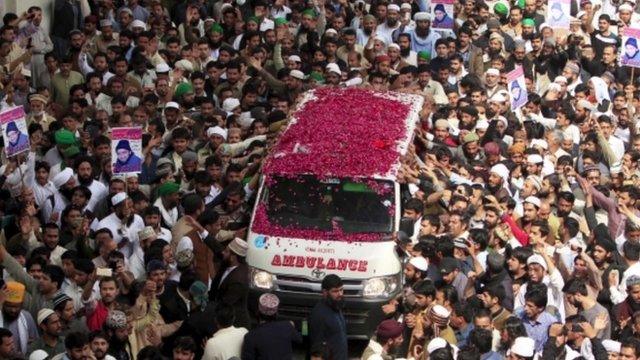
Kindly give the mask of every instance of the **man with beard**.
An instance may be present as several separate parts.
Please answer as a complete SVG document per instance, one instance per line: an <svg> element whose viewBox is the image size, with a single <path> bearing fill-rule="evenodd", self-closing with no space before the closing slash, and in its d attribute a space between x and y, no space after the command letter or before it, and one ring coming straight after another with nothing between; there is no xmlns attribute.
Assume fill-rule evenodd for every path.
<svg viewBox="0 0 640 360"><path fill-rule="evenodd" d="M586 283L582 279L574 278L568 282L564 289L568 303L576 307L578 311L578 315L584 317L593 326L598 316L604 316L606 319L606 327L597 333L597 338L602 339L608 339L611 335L611 323L607 309L597 302L594 296L589 296Z"/></svg>
<svg viewBox="0 0 640 360"><path fill-rule="evenodd" d="M564 279L552 260L545 249L544 239L548 236L549 232L548 226L545 222L537 221L532 224L530 234L532 243L535 244L536 254L530 256L527 260L527 272L529 276L529 281L521 286L514 300L514 308L516 311L521 308L525 307L526 300L525 295L530 287L534 287L540 284L545 285L548 301L545 301L546 308L554 311L560 318L564 318L565 314L564 305L564 297L562 291L564 284Z"/></svg>
<svg viewBox="0 0 640 360"><path fill-rule="evenodd" d="M248 268L246 262L246 258L248 245L245 241L239 238L234 238L222 252L222 267L213 280L209 296L211 300L219 304L225 304L234 307L235 317L234 326L250 328L250 320L247 306L248 290Z"/></svg>
<svg viewBox="0 0 640 360"><path fill-rule="evenodd" d="M84 79L81 73L72 70L72 66L76 63L71 55L68 55L61 59L60 67L60 71L54 74L51 80L51 91L54 101L65 108L69 106L70 92L71 88L75 85L84 84Z"/></svg>
<svg viewBox="0 0 640 360"><path fill-rule="evenodd" d="M532 19L535 23L535 27L538 28L541 24L545 22L545 17L538 12L538 6L536 0L526 0L524 8L523 17L526 19Z"/></svg>
<svg viewBox="0 0 640 360"><path fill-rule="evenodd" d="M362 354L361 359L366 360L373 360L389 358L391 356L403 345L403 325L392 319L381 321L376 330L375 339L370 339L369 344Z"/></svg>
<svg viewBox="0 0 640 360"><path fill-rule="evenodd" d="M62 330L62 324L59 315L53 310L48 308L40 309L37 315L37 322L41 332L41 337L29 345L28 355L29 354L38 349L44 350L48 354L58 354L63 353L65 349L63 337L61 336Z"/></svg>
<svg viewBox="0 0 640 360"><path fill-rule="evenodd" d="M407 31L411 39L411 49L417 53L425 50L428 54L429 60L435 52L435 42L441 37L439 33L430 31L430 23L431 17L429 13L425 12L419 12L414 15L414 20L416 23L415 29Z"/></svg>
<svg viewBox="0 0 640 360"><path fill-rule="evenodd" d="M46 222L52 222L60 224L62 210L63 211L71 201L73 188L77 185L74 176L73 170L70 168L65 168L53 178L52 182L57 191L52 195L47 198L41 208L41 218Z"/></svg>
<svg viewBox="0 0 640 360"><path fill-rule="evenodd" d="M342 310L344 302L344 288L342 280L338 275L332 274L328 274L322 281L322 294L323 298L316 304L309 316L309 335L312 349L325 343L327 348L330 352L335 360L346 360L348 357L348 349L346 323Z"/></svg>
<svg viewBox="0 0 640 360"><path fill-rule="evenodd" d="M499 287L511 290L513 282L505 267L505 257L497 253L490 253L486 259L486 269L483 273L478 271L483 269L478 266L483 264L478 261L476 253L478 251L472 246L469 247L471 255L474 259L475 269L475 274L471 274L469 277L469 281L477 283L475 285L478 294L482 292L480 290L489 287ZM500 306L510 311L513 310L514 299L512 291L508 291L505 295L500 297Z"/></svg>
<svg viewBox="0 0 640 360"><path fill-rule="evenodd" d="M500 53L497 49L492 49L490 45L492 37L499 36L502 40L503 46L506 51L511 51L514 47L514 40L507 34L501 30L499 19L491 18L486 22L487 30L484 34L474 41L474 45L475 45L489 52L488 53L490 59L492 55L496 55Z"/></svg>
<svg viewBox="0 0 640 360"><path fill-rule="evenodd" d="M503 307L502 304L504 301L503 299L510 293L512 294L511 288L506 288L500 284L494 284L496 285L485 286L482 291L478 296L482 302L484 308L490 311L492 323L496 330L501 331L503 330L506 320L511 316L511 312Z"/></svg>
<svg viewBox="0 0 640 360"><path fill-rule="evenodd" d="M153 227L157 239L161 239L167 241L169 244L171 241L171 231L161 225L161 212L157 207L152 205L147 207L144 212L143 217L144 222L145 226Z"/></svg>
<svg viewBox="0 0 640 360"><path fill-rule="evenodd" d="M112 277L104 277L99 280L100 300L93 298L93 289L95 282L95 272L90 278L85 285L82 299L85 304L85 312L87 320L87 325L90 331L94 331L102 329L110 312L115 310L116 306L116 299L119 294L119 290L116 278Z"/></svg>
<svg viewBox="0 0 640 360"><path fill-rule="evenodd" d="M178 206L180 198L179 191L180 185L172 181L170 181L161 185L158 189L158 198L153 205L159 209L161 214L161 222L163 227L168 228L173 228L180 217Z"/></svg>
<svg viewBox="0 0 640 360"><path fill-rule="evenodd" d="M77 174L77 179L79 184L87 188L91 191L91 196L87 205L87 210L92 211L93 213L96 204L102 201L107 195L108 191L105 185L98 181L94 180L92 160L89 156L79 156L75 161L74 168Z"/></svg>
<svg viewBox="0 0 640 360"><path fill-rule="evenodd" d="M591 256L598 270L596 276L603 276L614 262L614 258L613 257L616 251L616 245L610 236L604 224L599 224L593 231L594 242L591 251Z"/></svg>
<svg viewBox="0 0 640 360"><path fill-rule="evenodd" d="M417 324L423 323L422 321L418 322L418 317L425 316L428 309L432 307L435 303L436 293L436 289L433 282L429 279L424 279L414 284L413 289L415 296L415 305L404 318L405 328L403 349L402 353L406 353L406 349L408 349L413 332L416 331L423 333L422 329L415 330Z"/></svg>
<svg viewBox="0 0 640 360"><path fill-rule="evenodd" d="M393 314L402 315L410 311L415 305L415 295L413 291L413 285L427 277L427 272L429 265L428 261L424 257L418 256L420 257L412 257L405 266L403 271L405 278L405 283L403 287L403 292L397 297L389 301L389 303L382 306L383 312L388 316Z"/></svg>
<svg viewBox="0 0 640 360"><path fill-rule="evenodd" d="M101 34L95 38L95 44L97 51L102 53L106 53L108 48L114 45L118 45L118 32L114 33L113 28L113 22L109 19L103 19L99 22Z"/></svg>
<svg viewBox="0 0 640 360"><path fill-rule="evenodd" d="M246 193L241 184L236 182L237 183L232 183L224 190L227 190L227 195L224 203L217 206L213 209L220 215L223 230L239 230L247 226L248 221L248 217L245 200Z"/></svg>
<svg viewBox="0 0 640 360"><path fill-rule="evenodd" d="M573 96L576 86L583 83L580 77L580 67L576 63L572 62L567 62L565 66L562 71L562 76L567 79L567 84L566 88L568 93Z"/></svg>
<svg viewBox="0 0 640 360"><path fill-rule="evenodd" d="M402 60L408 64L413 66L417 66L417 53L411 49L411 38L409 34L403 33L398 36L398 44L400 48L400 56Z"/></svg>
<svg viewBox="0 0 640 360"><path fill-rule="evenodd" d="M101 229L106 228L112 230L114 239L118 246L118 250L120 251L128 258L132 253L134 246L140 246L136 243L132 243L132 239L137 239L137 233L144 228L144 223L142 219L139 215L133 213L133 202L123 191L110 196L110 200L113 207L111 214L101 220L96 228Z"/></svg>
<svg viewBox="0 0 640 360"><path fill-rule="evenodd" d="M349 28L345 28L342 32L342 39L344 44L337 49L336 54L338 58L348 64L348 54L355 51L356 52L362 54L364 50L364 46L356 44L356 30Z"/></svg>
<svg viewBox="0 0 640 360"><path fill-rule="evenodd" d="M474 132L468 132L462 139L462 143L456 150L454 156L458 158L463 164L467 164L473 166L477 165L479 166L483 164L486 159L483 150L479 144L479 136ZM466 117L471 117L472 123L477 117L477 110L473 107L469 106L464 110L464 115L469 115ZM472 115L475 114L475 117Z"/></svg>
<svg viewBox="0 0 640 360"><path fill-rule="evenodd" d="M399 17L400 7L395 4L388 4L387 7L386 17L385 22L377 26L376 31L376 35L380 36L384 39L386 44L390 44L393 43L393 32L399 28L401 24L400 25Z"/></svg>
<svg viewBox="0 0 640 360"><path fill-rule="evenodd" d="M130 360L134 359L133 349L129 341L129 336L132 328L129 326L126 314L119 310L110 310L106 319L104 327L109 337L109 346L108 353L118 360Z"/></svg>
<svg viewBox="0 0 640 360"><path fill-rule="evenodd" d="M292 358L293 354L292 343L302 343L302 337L290 321L282 320L278 320L277 316L278 308L280 302L277 295L266 293L261 295L258 301L258 317L259 325L250 331L244 338L242 349L242 358L249 359L253 359L259 357L273 359L287 359Z"/></svg>
<svg viewBox="0 0 640 360"><path fill-rule="evenodd" d="M86 334L82 332L73 332L66 337L64 341L64 346L67 351L61 354L63 360L89 360L102 359L96 356L92 351L89 340ZM111 359L107 358L107 360L115 360Z"/></svg>
<svg viewBox="0 0 640 360"><path fill-rule="evenodd" d="M89 338L90 342L90 347L93 353L96 360L115 360L114 356L108 355L109 345L109 338L104 332L100 331L95 331L90 334Z"/></svg>
<svg viewBox="0 0 640 360"><path fill-rule="evenodd" d="M613 310L615 320L619 323L629 321L636 312L640 311L640 276L633 275L626 279L626 289L627 295L623 302L616 305Z"/></svg>
<svg viewBox="0 0 640 360"><path fill-rule="evenodd" d="M526 235L529 232L533 222L539 219L538 213L541 206L541 203L540 199L534 196L530 196L525 198L522 205L522 217L516 221L516 225L519 229L524 231ZM513 226L511 230L515 232Z"/></svg>
<svg viewBox="0 0 640 360"><path fill-rule="evenodd" d="M48 223L44 225L43 230L42 241L45 247L49 252L49 259L51 263L57 266L60 266L62 262L61 259L62 254L68 250L60 246L59 247L60 234L60 230L55 223Z"/></svg>
<svg viewBox="0 0 640 360"><path fill-rule="evenodd" d="M356 43L361 46L365 46L369 41L369 37L373 34L377 27L377 21L374 15L368 14L363 17L362 24L362 28L356 29L357 37Z"/></svg>
<svg viewBox="0 0 640 360"><path fill-rule="evenodd" d="M19 282L10 281L6 283L6 296L1 305L2 309L0 320L1 324L1 328L7 329L11 332L16 352L26 355L28 345L39 337L38 330L34 320L30 313L23 309L23 304L25 297L25 286ZM5 342L3 336L3 343Z"/></svg>
<svg viewBox="0 0 640 360"><path fill-rule="evenodd" d="M490 168L489 172L489 176L486 183L486 187L490 194L494 197L492 200L494 206L498 209L500 208L499 206L498 199L503 199L510 196L509 185L508 181L509 179L509 171L507 167L503 164L499 163Z"/></svg>
<svg viewBox="0 0 640 360"><path fill-rule="evenodd" d="M219 56L219 51L224 42L224 38L223 33L224 31L221 25L215 22L207 32L207 36L209 48L209 53L212 59L212 60L216 61Z"/></svg>

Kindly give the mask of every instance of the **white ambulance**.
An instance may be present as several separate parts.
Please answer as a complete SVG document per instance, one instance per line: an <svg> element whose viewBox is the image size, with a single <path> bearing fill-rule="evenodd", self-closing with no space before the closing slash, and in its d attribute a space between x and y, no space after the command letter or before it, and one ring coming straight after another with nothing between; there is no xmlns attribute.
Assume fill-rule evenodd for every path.
<svg viewBox="0 0 640 360"><path fill-rule="evenodd" d="M324 89L307 92L265 162L247 241L249 245L247 263L250 269L250 287L252 303L263 292L274 292L280 299L279 316L297 322L305 333L307 315L321 297L321 281L327 274L337 274L343 279L345 300L344 313L348 326L348 336L355 338L367 338L384 316L380 307L402 290L402 263L391 235L399 228L401 214L400 186L396 180L401 158L408 151L423 103L422 96L390 92L380 93L359 89Z"/></svg>

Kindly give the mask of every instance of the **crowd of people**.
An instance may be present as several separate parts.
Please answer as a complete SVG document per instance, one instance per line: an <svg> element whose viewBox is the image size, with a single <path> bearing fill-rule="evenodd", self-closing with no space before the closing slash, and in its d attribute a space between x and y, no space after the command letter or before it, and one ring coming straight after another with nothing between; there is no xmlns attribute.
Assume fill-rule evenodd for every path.
<svg viewBox="0 0 640 360"><path fill-rule="evenodd" d="M419 94L425 99L413 142L396 176L402 187L402 230L392 234L404 263L402 290L378 310L385 315L361 354L361 359L512 359L640 359L640 134L636 128L640 105L640 83L631 66L639 51L633 35L622 42L624 30L639 25L640 13L635 0L572 0L566 15L557 1L455 0L449 15L447 1L423 0L250 0L53 0L50 10L31 5L25 13L4 13L0 33L0 111L23 107L28 135L15 123L3 124L3 151L0 173L0 263L3 269L0 296L0 359L137 360L173 358L177 360L288 359L298 354L313 359L348 359L355 349L346 336L350 325L344 313L344 279L333 273L321 280L322 293L303 326L278 317L279 296L266 292L250 305L246 238L263 164L307 89L348 87ZM520 67L524 72L527 100L523 107L513 107L506 74ZM142 127L142 151L138 156L128 140L119 141L112 157L111 128ZM567 28L549 26L549 12L557 20L570 15ZM122 174L122 168L142 171Z"/></svg>

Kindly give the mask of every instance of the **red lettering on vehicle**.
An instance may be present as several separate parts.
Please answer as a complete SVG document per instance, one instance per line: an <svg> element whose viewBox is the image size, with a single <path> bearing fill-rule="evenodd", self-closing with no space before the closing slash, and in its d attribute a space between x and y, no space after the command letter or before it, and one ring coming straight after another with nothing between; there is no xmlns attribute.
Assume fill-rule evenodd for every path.
<svg viewBox="0 0 640 360"><path fill-rule="evenodd" d="M306 262L306 267L311 269L315 268L316 262L319 259L315 257L307 257Z"/></svg>
<svg viewBox="0 0 640 360"><path fill-rule="evenodd" d="M358 271L361 272L366 272L368 263L368 261L360 260L362 261L359 261Z"/></svg>
<svg viewBox="0 0 640 360"><path fill-rule="evenodd" d="M293 267L313 269L323 269L343 271L349 270L355 272L366 272L368 267L368 261L364 260L346 259L338 259L332 258L326 259L322 257L310 256L278 255L274 255L271 262L271 266L284 267Z"/></svg>
<svg viewBox="0 0 640 360"><path fill-rule="evenodd" d="M293 267L295 262L295 256L288 255L284 255L283 265L281 266L289 267Z"/></svg>
<svg viewBox="0 0 640 360"><path fill-rule="evenodd" d="M348 263L349 270L352 271L357 271L358 267L358 261L356 260L350 260Z"/></svg>
<svg viewBox="0 0 640 360"><path fill-rule="evenodd" d="M337 270L341 270L342 271L346 270L348 262L350 262L346 259L339 259L338 262Z"/></svg>
<svg viewBox="0 0 640 360"><path fill-rule="evenodd" d="M330 270L335 270L336 268L336 264L335 259L331 258L328 261L327 265L327 269Z"/></svg>

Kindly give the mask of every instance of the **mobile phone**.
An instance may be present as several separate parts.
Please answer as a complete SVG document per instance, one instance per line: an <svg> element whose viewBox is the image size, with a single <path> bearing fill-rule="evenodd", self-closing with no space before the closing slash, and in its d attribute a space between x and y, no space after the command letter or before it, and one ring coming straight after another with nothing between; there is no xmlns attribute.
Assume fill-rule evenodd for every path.
<svg viewBox="0 0 640 360"><path fill-rule="evenodd" d="M113 273L112 269L108 268L97 268L96 271L96 275L102 277L111 277Z"/></svg>

